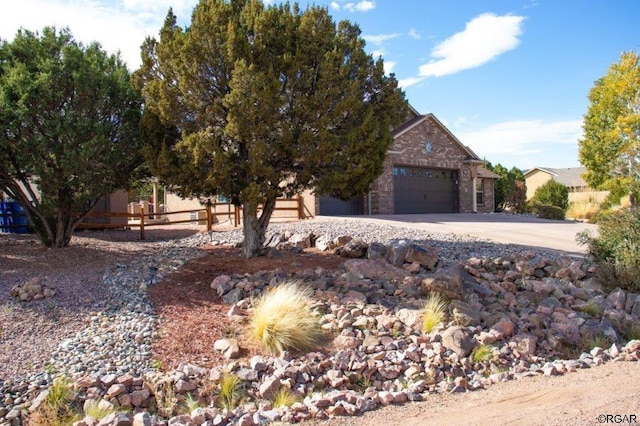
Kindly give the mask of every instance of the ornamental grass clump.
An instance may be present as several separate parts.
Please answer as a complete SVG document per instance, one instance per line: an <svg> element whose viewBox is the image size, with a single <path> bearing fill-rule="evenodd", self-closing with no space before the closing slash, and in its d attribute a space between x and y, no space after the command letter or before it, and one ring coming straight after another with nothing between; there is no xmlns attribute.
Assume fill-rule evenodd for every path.
<svg viewBox="0 0 640 426"><path fill-rule="evenodd" d="M482 344L474 349L471 355L471 357L474 363L479 363L489 361L493 358L493 346L488 345L486 344Z"/></svg>
<svg viewBox="0 0 640 426"><path fill-rule="evenodd" d="M447 307L447 303L446 302L439 293L431 293L426 300L423 310L423 330L428 333L434 330L436 326L440 325L444 320Z"/></svg>
<svg viewBox="0 0 640 426"><path fill-rule="evenodd" d="M264 348L271 352L280 354L288 350L304 351L313 349L319 344L322 338L322 333L318 316L312 308L312 290L301 283L293 281L280 284L270 289L255 301L251 325L252 334Z"/></svg>

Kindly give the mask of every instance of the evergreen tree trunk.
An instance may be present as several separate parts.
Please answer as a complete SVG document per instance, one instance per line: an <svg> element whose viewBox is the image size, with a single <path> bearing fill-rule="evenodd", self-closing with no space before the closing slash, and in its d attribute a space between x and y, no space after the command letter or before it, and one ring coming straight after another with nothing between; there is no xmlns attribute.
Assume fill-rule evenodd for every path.
<svg viewBox="0 0 640 426"><path fill-rule="evenodd" d="M243 253L245 258L252 258L262 255L264 246L266 230L273 212L275 208L276 202L275 198L266 200L259 218L257 214L258 210L258 202L243 202L243 226L244 238Z"/></svg>

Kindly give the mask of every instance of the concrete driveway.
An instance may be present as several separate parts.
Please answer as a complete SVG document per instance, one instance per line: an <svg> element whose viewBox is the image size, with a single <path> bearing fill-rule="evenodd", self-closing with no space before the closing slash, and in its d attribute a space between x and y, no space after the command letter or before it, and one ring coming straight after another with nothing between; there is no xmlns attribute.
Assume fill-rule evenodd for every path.
<svg viewBox="0 0 640 426"><path fill-rule="evenodd" d="M498 213L489 214L432 214L359 216L339 217L342 219L386 224L394 226L408 227L425 230L431 232L466 234L499 243L524 245L528 247L541 248L561 251L573 255L585 255L586 247L579 245L576 240L576 234L584 230L589 230L593 235L597 234L597 225L571 221L556 221L524 216Z"/></svg>

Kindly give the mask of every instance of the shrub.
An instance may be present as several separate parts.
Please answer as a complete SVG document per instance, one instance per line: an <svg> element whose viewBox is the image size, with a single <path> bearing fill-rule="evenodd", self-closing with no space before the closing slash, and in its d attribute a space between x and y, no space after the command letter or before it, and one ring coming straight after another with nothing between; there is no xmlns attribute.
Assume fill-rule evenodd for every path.
<svg viewBox="0 0 640 426"><path fill-rule="evenodd" d="M558 207L564 211L568 208L569 203L568 198L568 188L564 185L552 179L543 185L537 188L534 194L533 199L539 202L540 204Z"/></svg>
<svg viewBox="0 0 640 426"><path fill-rule="evenodd" d="M315 348L320 342L322 338L322 333L318 316L312 308L311 289L295 281L280 284L267 291L255 302L251 325L252 334L266 349L274 353L281 353L286 350L294 350L303 351Z"/></svg>
<svg viewBox="0 0 640 426"><path fill-rule="evenodd" d="M592 218L601 210L598 203L583 201L585 202L574 202L570 204L568 209L566 213L566 217L573 219L579 219L583 220L592 221Z"/></svg>
<svg viewBox="0 0 640 426"><path fill-rule="evenodd" d="M554 220L565 220L565 210L559 207L551 205L538 203L538 200L532 199L528 204L528 209L531 213L540 218Z"/></svg>
<svg viewBox="0 0 640 426"><path fill-rule="evenodd" d="M578 234L577 239L581 244L586 245L596 264L596 274L604 286L611 288L619 287L629 291L640 291L640 208L635 208L620 210L602 217L599 223L599 236L593 237L588 231Z"/></svg>
<svg viewBox="0 0 640 426"><path fill-rule="evenodd" d="M443 322L447 306L446 302L439 293L431 293L425 303L423 310L423 330L428 333L430 333L437 326Z"/></svg>

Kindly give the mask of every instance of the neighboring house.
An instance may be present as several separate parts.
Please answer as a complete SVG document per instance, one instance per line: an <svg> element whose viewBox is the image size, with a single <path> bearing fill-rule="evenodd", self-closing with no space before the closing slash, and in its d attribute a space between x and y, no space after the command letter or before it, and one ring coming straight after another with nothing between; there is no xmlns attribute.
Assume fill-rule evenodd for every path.
<svg viewBox="0 0 640 426"><path fill-rule="evenodd" d="M560 168L534 167L524 173L527 190L526 195L527 200L533 198L536 190L550 180L553 180L566 186L569 192L569 202L588 202L601 203L606 197L609 191L598 191L589 187L587 183L582 179L582 175L586 172L586 167Z"/></svg>
<svg viewBox="0 0 640 426"><path fill-rule="evenodd" d="M346 202L327 197L319 197L316 210L320 215L399 214L438 213L489 213L495 211L494 183L500 176L482 167L487 163L482 160L469 148L463 145L433 114L420 115L416 110L410 107L408 120L393 130L394 141L388 151L384 164L384 173L375 180L369 193Z"/></svg>
<svg viewBox="0 0 640 426"><path fill-rule="evenodd" d="M387 154L384 164L384 172L374 182L369 193L345 202L334 198L314 195L312 191L306 191L302 194L304 217L312 217L318 215L408 214L421 213L489 213L495 210L494 183L499 176L483 167L486 163L469 148L463 145L433 114L422 115L410 107L407 121L393 130L394 141ZM203 208L196 199L182 199L174 194L167 193L165 211L172 212ZM225 221L225 212L216 211L216 221ZM274 219L289 212L274 212ZM189 219L189 213L184 213L180 220ZM179 220L171 216L168 221ZM191 214L192 221L197 219ZM231 211L226 216L231 217Z"/></svg>

